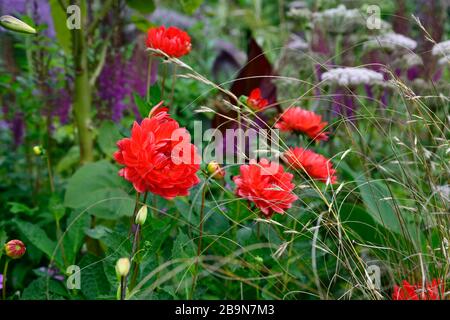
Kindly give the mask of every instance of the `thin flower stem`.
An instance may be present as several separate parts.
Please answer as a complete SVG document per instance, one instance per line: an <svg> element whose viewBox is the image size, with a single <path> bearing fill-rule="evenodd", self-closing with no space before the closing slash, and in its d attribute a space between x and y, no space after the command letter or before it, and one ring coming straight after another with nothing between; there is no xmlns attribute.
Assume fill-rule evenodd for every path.
<svg viewBox="0 0 450 320"><path fill-rule="evenodd" d="M161 87L161 100L165 99L164 98L165 84L166 77L167 75L167 63L164 63L163 66L163 73Z"/></svg>
<svg viewBox="0 0 450 320"><path fill-rule="evenodd" d="M177 70L177 65L174 65L173 68L172 79L171 88L171 92L169 100L170 102L170 106L173 107L174 90L175 86Z"/></svg>
<svg viewBox="0 0 450 320"><path fill-rule="evenodd" d="M120 300L125 300L126 298L126 282L125 279L127 278L122 276L120 280L120 292L121 292L120 296Z"/></svg>
<svg viewBox="0 0 450 320"><path fill-rule="evenodd" d="M7 257L7 259L4 266L3 277L2 286L3 284L2 293L2 299L5 300L6 300L6 290L7 274L9 262L10 261Z"/></svg>
<svg viewBox="0 0 450 320"><path fill-rule="evenodd" d="M130 233L133 233L133 240L132 251L130 257L130 262L134 261L132 259L135 253L136 247L135 249L136 244L135 244L137 236L138 236L139 232L139 224L133 231L133 226L135 225L135 221L136 215L138 211L139 205L139 201L140 193L136 191L135 205L132 218L131 217L130 226ZM121 282L121 299L124 300L126 295L126 291L128 280L128 275L122 278L124 282Z"/></svg>
<svg viewBox="0 0 450 320"><path fill-rule="evenodd" d="M202 196L200 213L199 230L199 235L197 251L197 258L195 264L194 274L192 284L190 296L190 299L192 299L195 289L198 273L198 266L199 258L201 254L202 246L203 230L204 210L206 194L207 187L207 183L205 182L202 189Z"/></svg>
<svg viewBox="0 0 450 320"><path fill-rule="evenodd" d="M150 94L151 84L151 80L152 64L153 58L152 60L152 55L149 55L148 67L147 74L147 83L146 87L147 89L146 100L149 104L150 102L150 98L151 98Z"/></svg>
<svg viewBox="0 0 450 320"><path fill-rule="evenodd" d="M132 250L132 254L130 260L133 264L133 259L137 251L138 252L139 251L140 237L141 226L139 225L140 224L136 225L136 231L133 242ZM133 269L132 267L133 272L130 284L130 288L134 288L136 281L138 273L139 268L139 263L135 261ZM147 198L148 192L145 192L143 200L143 204L145 205Z"/></svg>

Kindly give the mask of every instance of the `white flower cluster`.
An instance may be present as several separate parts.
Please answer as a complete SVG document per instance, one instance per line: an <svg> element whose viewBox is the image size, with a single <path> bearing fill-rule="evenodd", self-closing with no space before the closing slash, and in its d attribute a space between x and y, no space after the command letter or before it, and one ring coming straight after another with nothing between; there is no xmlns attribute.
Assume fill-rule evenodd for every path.
<svg viewBox="0 0 450 320"><path fill-rule="evenodd" d="M301 51L307 50L309 48L309 44L301 37L295 34L292 34L289 39L289 41L287 45L287 48L292 50Z"/></svg>
<svg viewBox="0 0 450 320"><path fill-rule="evenodd" d="M406 65L406 66L410 67L418 65L423 65L423 61L421 57L418 55L414 53L406 53L402 58L402 59Z"/></svg>
<svg viewBox="0 0 450 320"><path fill-rule="evenodd" d="M336 84L342 86L354 85L365 84L383 84L383 74L366 68L347 67L343 67L339 68L332 69L322 74L322 80L328 82Z"/></svg>
<svg viewBox="0 0 450 320"><path fill-rule="evenodd" d="M293 1L289 6L289 10L287 14L290 17L298 17L302 18L311 19L310 18L312 14L310 10L308 8L306 2L302 1Z"/></svg>
<svg viewBox="0 0 450 320"><path fill-rule="evenodd" d="M338 7L318 12L313 13L313 21L317 23L323 27L327 30L331 32L347 32L353 30L356 26L363 25L365 21L361 12L357 9L347 9L345 5L339 5Z"/></svg>
<svg viewBox="0 0 450 320"><path fill-rule="evenodd" d="M401 49L414 50L417 46L417 42L414 40L401 34L391 32L387 34L380 36L375 37L368 41L365 45L370 48L379 47L388 49L392 50Z"/></svg>
<svg viewBox="0 0 450 320"><path fill-rule="evenodd" d="M432 49L432 54L441 58L438 60L438 64L441 65L450 65L450 40L448 40L435 44Z"/></svg>
<svg viewBox="0 0 450 320"><path fill-rule="evenodd" d="M448 41L445 41L435 44L432 49L432 54L436 56L450 56L450 40L446 40Z"/></svg>
<svg viewBox="0 0 450 320"><path fill-rule="evenodd" d="M346 6L341 4L338 7L329 9L319 12L314 13L314 18L319 19L331 19L335 18L342 19L353 19L361 17L361 14L358 9L347 9Z"/></svg>

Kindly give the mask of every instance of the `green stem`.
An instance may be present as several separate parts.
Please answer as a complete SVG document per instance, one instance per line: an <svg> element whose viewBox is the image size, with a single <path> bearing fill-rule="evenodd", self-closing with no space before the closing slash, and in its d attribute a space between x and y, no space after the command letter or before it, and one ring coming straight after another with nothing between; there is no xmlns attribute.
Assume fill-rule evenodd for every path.
<svg viewBox="0 0 450 320"><path fill-rule="evenodd" d="M197 258L195 264L194 274L192 284L190 296L190 299L192 299L194 293L197 280L198 272L198 266L199 258L201 254L202 246L203 230L204 210L206 194L207 187L207 183L205 182L203 186L202 193L201 205L200 214L199 231L199 235L197 251Z"/></svg>
<svg viewBox="0 0 450 320"><path fill-rule="evenodd" d="M170 100L170 107L173 107L173 103L174 91L176 79L177 67L177 65L174 65L173 68L172 80L171 87L171 92L169 102ZM172 111L172 114L174 114L174 111Z"/></svg>
<svg viewBox="0 0 450 320"><path fill-rule="evenodd" d="M2 299L5 300L6 300L6 290L7 274L9 262L10 261L7 257L7 259L4 266L3 277L3 281L2 286L3 284L2 293Z"/></svg>
<svg viewBox="0 0 450 320"><path fill-rule="evenodd" d="M126 296L126 284L125 279L127 278L122 276L120 280L120 300L125 300Z"/></svg>
<svg viewBox="0 0 450 320"><path fill-rule="evenodd" d="M93 136L91 130L92 123L91 120L91 90L89 80L87 50L85 36L82 29L73 29L73 39L74 49L73 53L75 69L74 107L74 113L78 132L80 151L80 163L92 162L93 158Z"/></svg>
<svg viewBox="0 0 450 320"><path fill-rule="evenodd" d="M146 101L150 104L151 104L150 97L151 81L152 63L152 55L149 55L148 67L147 74L147 84L146 89L147 87L147 92Z"/></svg>
<svg viewBox="0 0 450 320"><path fill-rule="evenodd" d="M51 165L50 155L47 153L46 157L47 159L47 167L49 179L51 193L53 194L55 191L53 177Z"/></svg>
<svg viewBox="0 0 450 320"><path fill-rule="evenodd" d="M163 71L161 87L161 100L165 99L164 98L165 84L165 82L167 74L167 63L163 63Z"/></svg>
<svg viewBox="0 0 450 320"><path fill-rule="evenodd" d="M141 227L140 225L136 225L136 231L133 243L132 255L130 260L133 264L133 259L135 254L139 251L140 237L141 231ZM133 269L133 272L130 285L131 288L134 288L137 278L139 268L139 263L135 261ZM145 205L147 198L148 192L145 192L143 200L143 204Z"/></svg>

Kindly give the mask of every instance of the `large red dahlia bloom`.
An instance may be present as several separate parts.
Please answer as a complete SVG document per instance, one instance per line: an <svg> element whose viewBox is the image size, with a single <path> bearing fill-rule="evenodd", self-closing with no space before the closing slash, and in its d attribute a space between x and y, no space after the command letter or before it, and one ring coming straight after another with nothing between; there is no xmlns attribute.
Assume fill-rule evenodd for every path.
<svg viewBox="0 0 450 320"><path fill-rule="evenodd" d="M268 100L263 98L261 94L261 90L258 88L254 88L251 92L247 100L247 103L249 107L256 111L260 111L264 109L268 104Z"/></svg>
<svg viewBox="0 0 450 320"><path fill-rule="evenodd" d="M296 131L301 132L309 136L311 139L319 141L320 140L328 140L327 132L322 132L328 123L326 122L322 122L322 117L318 115L311 111L305 110L298 107L292 107L287 110L283 113L281 117L274 126L282 131Z"/></svg>
<svg viewBox="0 0 450 320"><path fill-rule="evenodd" d="M249 165L242 165L240 168L240 175L233 178L237 186L236 193L239 197L247 199L253 202L262 212L269 219L274 212L282 214L287 209L291 207L293 202L298 198L292 191L295 186L292 182L293 175L284 171L283 167L279 164L270 162L266 159L262 159L258 164L255 160L251 160Z"/></svg>
<svg viewBox="0 0 450 320"><path fill-rule="evenodd" d="M418 284L411 285L408 281L404 280L401 286L394 285L394 291L392 297L393 300L438 300L443 299L445 289L442 280L438 279L433 279L431 283L426 283L424 288L422 285Z"/></svg>
<svg viewBox="0 0 450 320"><path fill-rule="evenodd" d="M162 51L171 57L180 57L189 53L191 49L191 38L186 32L175 27L169 27L166 29L164 25L159 27L154 27L149 29L147 35L146 46L149 48L158 49Z"/></svg>
<svg viewBox="0 0 450 320"><path fill-rule="evenodd" d="M190 143L191 137L185 128L180 128L178 122L170 117L165 107L152 111L150 116L142 121L140 125L134 122L130 138L125 138L117 142L119 150L114 155L115 160L126 167L119 171L119 175L130 181L138 192L150 191L167 199L188 195L189 189L200 182L196 174L200 167L200 158L194 145Z"/></svg>
<svg viewBox="0 0 450 320"><path fill-rule="evenodd" d="M284 153L284 159L292 168L304 170L311 178L317 179L325 182L329 179L331 183L335 183L337 179L336 175L335 177L336 170L334 170L331 161L323 156L312 151L308 150L298 147L294 148L291 148Z"/></svg>

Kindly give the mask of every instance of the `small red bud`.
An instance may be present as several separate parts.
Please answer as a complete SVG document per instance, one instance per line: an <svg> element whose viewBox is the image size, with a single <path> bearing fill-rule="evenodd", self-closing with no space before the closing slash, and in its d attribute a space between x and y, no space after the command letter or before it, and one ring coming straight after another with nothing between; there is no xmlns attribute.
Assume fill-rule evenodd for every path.
<svg viewBox="0 0 450 320"><path fill-rule="evenodd" d="M13 259L18 259L22 257L25 253L26 252L26 248L23 242L19 240L11 240L5 244L4 248L7 256Z"/></svg>

